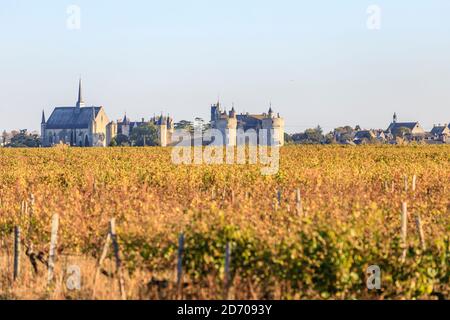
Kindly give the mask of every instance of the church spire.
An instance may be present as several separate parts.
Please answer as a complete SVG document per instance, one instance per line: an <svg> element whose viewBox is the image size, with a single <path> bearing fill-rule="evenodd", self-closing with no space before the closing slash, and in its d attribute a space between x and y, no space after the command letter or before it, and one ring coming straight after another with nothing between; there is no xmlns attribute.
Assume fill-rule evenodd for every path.
<svg viewBox="0 0 450 320"><path fill-rule="evenodd" d="M80 77L79 82L78 98L76 106L78 108L83 107L85 106L82 95L82 80Z"/></svg>
<svg viewBox="0 0 450 320"><path fill-rule="evenodd" d="M41 124L45 124L46 122L44 109L42 112L42 117Z"/></svg>

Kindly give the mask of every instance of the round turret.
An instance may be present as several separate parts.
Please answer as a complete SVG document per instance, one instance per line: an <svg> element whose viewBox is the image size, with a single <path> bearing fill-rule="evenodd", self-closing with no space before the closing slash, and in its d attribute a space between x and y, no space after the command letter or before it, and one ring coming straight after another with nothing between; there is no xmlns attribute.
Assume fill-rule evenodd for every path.
<svg viewBox="0 0 450 320"><path fill-rule="evenodd" d="M268 113L268 117L271 118L273 117L274 113L273 114L272 106L270 106Z"/></svg>
<svg viewBox="0 0 450 320"><path fill-rule="evenodd" d="M269 134L270 139L268 144L273 144L281 146L284 145L284 126L285 126L283 117L282 119L278 113L276 118L274 117L274 113L271 107L268 114L262 120L262 129L267 130Z"/></svg>
<svg viewBox="0 0 450 320"><path fill-rule="evenodd" d="M230 112L229 113L229 117L232 118L236 118L236 114L234 106L233 106Z"/></svg>
<svg viewBox="0 0 450 320"><path fill-rule="evenodd" d="M285 127L284 126L284 119L280 117L276 117L278 118L273 118L272 121L272 127L277 128Z"/></svg>

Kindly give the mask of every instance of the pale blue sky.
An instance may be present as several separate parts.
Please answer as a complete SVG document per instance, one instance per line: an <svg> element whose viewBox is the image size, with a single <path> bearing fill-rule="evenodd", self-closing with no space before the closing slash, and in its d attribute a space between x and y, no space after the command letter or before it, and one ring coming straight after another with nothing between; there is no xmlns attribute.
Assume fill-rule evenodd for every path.
<svg viewBox="0 0 450 320"><path fill-rule="evenodd" d="M75 104L79 74L83 77L86 104L104 105L110 119L118 119L126 112L132 118L150 117L163 111L174 116L176 120L192 119L196 116L209 117L209 107L219 96L227 107L234 101L237 111L262 112L267 110L270 102L285 117L287 132L296 132L320 124L326 129L347 124L370 128L387 127L393 112L397 111L400 120L419 120L427 129L435 123L450 121L450 0L340 0L289 1L233 0L224 1L204 0L125 1L111 0L78 0L64 1L0 0L0 130L22 128L39 129L41 110L45 109L48 117L54 106ZM367 6L378 4L382 10L381 31L371 31L366 28ZM81 9L81 31L66 29L67 5L78 4Z"/></svg>

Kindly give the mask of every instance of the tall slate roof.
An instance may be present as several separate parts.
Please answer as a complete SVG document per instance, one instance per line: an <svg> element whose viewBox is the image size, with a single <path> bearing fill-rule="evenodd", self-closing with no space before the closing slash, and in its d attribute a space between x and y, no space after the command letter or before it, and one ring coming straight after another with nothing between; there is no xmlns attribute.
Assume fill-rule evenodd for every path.
<svg viewBox="0 0 450 320"><path fill-rule="evenodd" d="M101 107L96 107L85 107L81 108L73 107L59 107L55 108L49 119L47 120L46 125L46 129L87 129L92 122L95 112L95 118L101 110Z"/></svg>
<svg viewBox="0 0 450 320"><path fill-rule="evenodd" d="M433 135L440 135L445 133L447 128L447 126L434 126L430 133Z"/></svg>
<svg viewBox="0 0 450 320"><path fill-rule="evenodd" d="M362 139L367 138L365 139L375 138L376 136L375 132L372 130L361 130L355 133L355 139Z"/></svg>
<svg viewBox="0 0 450 320"><path fill-rule="evenodd" d="M264 115L257 115L245 114L241 114L236 116L238 123L243 126L244 130L253 129L257 128L265 117Z"/></svg>
<svg viewBox="0 0 450 320"><path fill-rule="evenodd" d="M399 129L403 127L412 130L418 125L418 122L394 122L396 123L391 123L387 131L389 131L393 133L397 132Z"/></svg>

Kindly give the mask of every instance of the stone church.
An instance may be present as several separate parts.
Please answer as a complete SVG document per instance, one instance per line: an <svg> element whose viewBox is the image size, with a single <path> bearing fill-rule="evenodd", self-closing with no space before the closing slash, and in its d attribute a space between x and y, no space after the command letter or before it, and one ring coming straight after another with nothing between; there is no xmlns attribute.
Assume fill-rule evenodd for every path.
<svg viewBox="0 0 450 320"><path fill-rule="evenodd" d="M70 106L56 107L46 121L44 110L42 113L41 130L41 142L44 147L48 147L59 144L67 144L71 146L88 147L106 147L106 127L109 122L108 118L103 107L93 106L86 106L83 100L82 93L82 82L80 78L78 92L78 99L75 106Z"/></svg>

